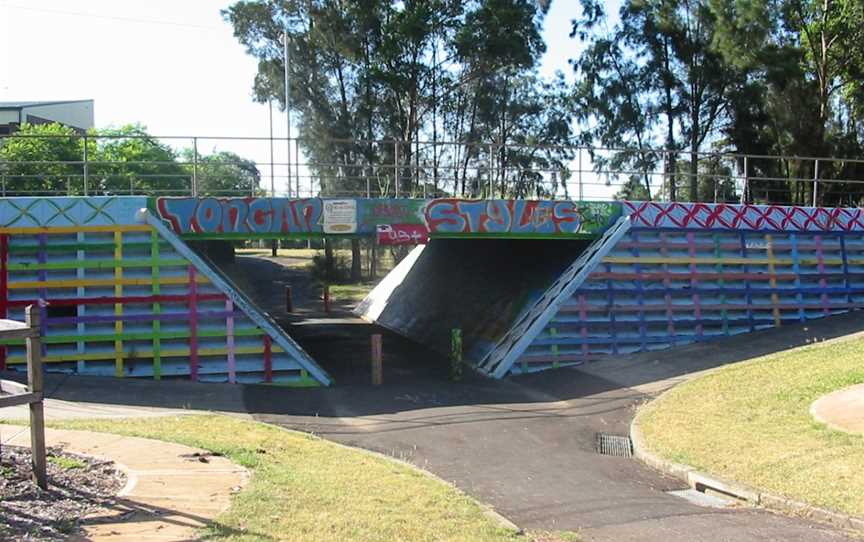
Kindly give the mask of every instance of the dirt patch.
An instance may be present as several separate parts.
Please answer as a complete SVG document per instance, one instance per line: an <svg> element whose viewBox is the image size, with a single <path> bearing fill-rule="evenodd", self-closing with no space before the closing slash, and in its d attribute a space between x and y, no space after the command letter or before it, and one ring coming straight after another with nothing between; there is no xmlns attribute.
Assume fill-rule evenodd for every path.
<svg viewBox="0 0 864 542"><path fill-rule="evenodd" d="M114 503L114 498L126 482L125 474L118 470L113 463L68 453L57 447L48 448L48 490L41 490L31 479L31 457L29 449L15 446L3 446L0 452L0 540L64 540L73 535L81 532L81 522L83 518Z"/></svg>

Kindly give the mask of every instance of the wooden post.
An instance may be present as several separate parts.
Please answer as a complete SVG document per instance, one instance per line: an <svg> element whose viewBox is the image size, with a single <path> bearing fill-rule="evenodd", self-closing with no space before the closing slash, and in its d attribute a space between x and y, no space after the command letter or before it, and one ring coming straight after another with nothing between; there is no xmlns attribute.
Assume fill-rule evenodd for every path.
<svg viewBox="0 0 864 542"><path fill-rule="evenodd" d="M458 327L451 330L451 339L450 372L451 380L456 381L461 381L463 372L462 361L462 331Z"/></svg>
<svg viewBox="0 0 864 542"><path fill-rule="evenodd" d="M45 445L44 416L43 404L41 400L29 404L31 440L31 453L34 482L43 490L47 490L47 465ZM41 341L38 335L26 338L28 387L30 392L41 394L43 390L43 382ZM32 304L25 308L25 323L32 330L38 330L40 325L38 312Z"/></svg>
<svg viewBox="0 0 864 542"><path fill-rule="evenodd" d="M285 292L286 312L289 313L293 313L293 302L292 291L291 286L286 286Z"/></svg>
<svg viewBox="0 0 864 542"><path fill-rule="evenodd" d="M383 382L383 360L382 337L380 334L373 334L371 337L371 350L372 382L373 385L381 385Z"/></svg>
<svg viewBox="0 0 864 542"><path fill-rule="evenodd" d="M323 300L324 312L329 314L330 310L330 288L328 284L323 285Z"/></svg>

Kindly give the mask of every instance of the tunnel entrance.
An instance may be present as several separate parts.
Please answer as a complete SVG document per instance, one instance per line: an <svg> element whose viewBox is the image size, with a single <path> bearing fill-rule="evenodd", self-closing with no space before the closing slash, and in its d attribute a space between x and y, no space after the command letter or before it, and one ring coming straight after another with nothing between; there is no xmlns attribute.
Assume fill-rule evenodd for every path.
<svg viewBox="0 0 864 542"><path fill-rule="evenodd" d="M377 288L368 301L360 305L359 312L366 318L443 354L449 351L451 329L462 329L465 359L471 363L480 360L509 329L520 314L545 292L550 285L593 241L589 240L433 239L422 251L399 283L389 288Z"/></svg>
<svg viewBox="0 0 864 542"><path fill-rule="evenodd" d="M195 246L196 250L205 255L261 308L271 316L334 380L337 386L371 386L371 334L381 334L383 339L384 385L405 384L423 381L446 381L449 376L448 357L424 345L375 324L369 323L351 312L362 297L350 297L339 292L333 294L329 313L324 310L322 287L310 269L314 255L321 252L314 249L280 250L278 256L273 257L269 248L257 250L236 250L232 257L224 247L216 247L212 241L205 245ZM293 311L287 312L286 289L290 285Z"/></svg>
<svg viewBox="0 0 864 542"><path fill-rule="evenodd" d="M370 336L377 333L382 335L384 344L384 384L399 384L423 381L446 381L449 377L449 353L452 328L461 328L464 340L464 358L470 362L478 360L510 326L523 309L531 304L592 241L586 240L434 239L427 244L399 286L389 293L387 306L372 324L358 305L360 298L348 299L334 294L329 314L324 311L321 286L310 270L314 250L283 250L274 258L267 247L256 251L238 250L232 259L222 247L197 247L261 308L265 311L334 378L336 385L371 385ZM293 311L286 312L286 289L291 286Z"/></svg>

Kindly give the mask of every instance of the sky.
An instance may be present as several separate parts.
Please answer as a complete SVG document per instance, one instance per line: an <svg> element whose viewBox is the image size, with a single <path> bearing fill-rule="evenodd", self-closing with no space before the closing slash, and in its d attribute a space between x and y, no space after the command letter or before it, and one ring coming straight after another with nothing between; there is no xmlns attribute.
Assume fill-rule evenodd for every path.
<svg viewBox="0 0 864 542"><path fill-rule="evenodd" d="M140 123L156 136L269 136L268 107L252 101L251 87L257 64L233 36L230 25L223 20L220 11L233 2L222 0L0 0L0 101L94 99L96 127ZM578 3L574 0L555 0L545 21L544 34L548 49L542 60L540 72L549 76L557 70L571 74L567 60L575 55L577 42L569 38L571 20L578 16ZM254 159L269 162L269 142L241 143L200 139L200 151L231 150ZM274 137L285 137L287 124L283 114L274 109ZM284 162L287 151L277 146L275 160ZM277 191L284 192L284 179L277 179Z"/></svg>

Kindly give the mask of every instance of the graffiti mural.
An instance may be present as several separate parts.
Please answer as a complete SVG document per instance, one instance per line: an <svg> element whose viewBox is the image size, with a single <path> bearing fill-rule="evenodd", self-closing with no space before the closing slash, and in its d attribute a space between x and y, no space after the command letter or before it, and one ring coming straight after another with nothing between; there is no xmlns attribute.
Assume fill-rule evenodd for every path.
<svg viewBox="0 0 864 542"><path fill-rule="evenodd" d="M180 234L263 234L321 233L323 208L321 199L255 198L247 198L158 198L157 203L159 216L168 221L174 231Z"/></svg>
<svg viewBox="0 0 864 542"><path fill-rule="evenodd" d="M864 231L864 210L855 208L836 208L738 204L670 203L640 202L624 201L624 208L636 227L646 227L762 231Z"/></svg>
<svg viewBox="0 0 864 542"><path fill-rule="evenodd" d="M530 236L549 235L597 234L608 227L620 211L613 203L593 204L569 201L491 200L482 201L447 199L429 201L425 211L426 224L432 234L510 234Z"/></svg>
<svg viewBox="0 0 864 542"><path fill-rule="evenodd" d="M154 208L176 233L188 236L217 237L303 235L356 234L403 242L407 233L409 242L424 243L430 237L486 236L527 237L595 235L605 230L621 213L621 204L614 202L531 201L524 200L396 199L361 199L351 200L266 198L178 198L164 197L155 200ZM386 226L387 236L378 235L380 226Z"/></svg>

